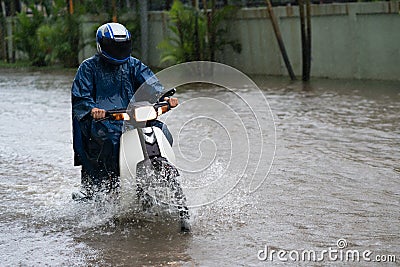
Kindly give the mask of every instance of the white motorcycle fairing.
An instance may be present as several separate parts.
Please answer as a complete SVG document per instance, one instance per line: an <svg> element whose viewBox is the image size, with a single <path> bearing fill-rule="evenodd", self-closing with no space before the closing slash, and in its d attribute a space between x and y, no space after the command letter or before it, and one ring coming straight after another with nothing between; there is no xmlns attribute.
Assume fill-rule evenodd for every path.
<svg viewBox="0 0 400 267"><path fill-rule="evenodd" d="M127 204L131 201L136 199L136 188L137 184L136 180L137 164L145 159L143 152L139 134L137 129L127 131L122 134L120 144L119 162L120 166L120 186L121 198L126 199L125 203ZM145 138L145 142L149 144L156 142L160 152L160 156L166 158L169 162L174 163L175 161L175 156L171 146L161 129L155 126L151 127L142 128Z"/></svg>

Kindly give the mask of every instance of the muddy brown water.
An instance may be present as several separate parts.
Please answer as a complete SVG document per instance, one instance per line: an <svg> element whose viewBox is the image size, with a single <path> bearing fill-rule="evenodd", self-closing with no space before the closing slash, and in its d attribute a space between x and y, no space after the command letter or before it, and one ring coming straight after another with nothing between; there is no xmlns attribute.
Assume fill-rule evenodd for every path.
<svg viewBox="0 0 400 267"><path fill-rule="evenodd" d="M269 103L273 115L258 119L272 131L265 133L266 159L261 160L253 177L260 183L257 190L247 190L246 177L247 165L254 167L258 157L240 153L257 151L261 137L252 134L257 128L252 129L253 118L245 112L230 110L230 112L243 114L245 129L240 129L240 123L230 118L225 106L214 105L210 99L217 99L228 105L237 101L230 91L219 88L196 86L179 89L177 95L181 102L181 109L168 117L168 123L174 135L177 163L186 161L197 167L196 159L204 157L212 163L194 174L182 167L186 178L182 181L191 207L192 235L179 234L175 222L168 219L143 218L137 214L122 214L116 206L100 207L93 203L83 204L72 202L70 195L79 188L79 168L73 167L71 135L70 88L73 76L69 74L0 70L0 261L2 266L94 266L258 266L281 263L285 259L291 264L322 265L337 263L341 259L329 259L327 254L322 262L293 261L294 251L313 250L320 256L323 250L338 249L338 239L347 244L342 250L371 250L370 259L376 261L378 256L396 255L397 265L400 261L400 118L400 86L399 82L314 80L307 86L277 78L259 77L254 78ZM250 88L237 88L240 93L252 101L254 110L261 110L266 104ZM232 190L213 191L213 188L226 188L224 175L238 181ZM276 127L276 150L273 156L271 143L273 132L270 128L272 116ZM281 260L276 254L262 262L266 250L286 251ZM205 109L209 112L193 121L194 113ZM235 138L247 135L248 143Z"/></svg>

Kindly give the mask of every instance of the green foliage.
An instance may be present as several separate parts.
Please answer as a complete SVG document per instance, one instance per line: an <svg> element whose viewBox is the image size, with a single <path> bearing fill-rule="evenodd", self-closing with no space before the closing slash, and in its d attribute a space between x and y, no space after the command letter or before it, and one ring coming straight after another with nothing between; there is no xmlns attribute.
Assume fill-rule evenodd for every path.
<svg viewBox="0 0 400 267"><path fill-rule="evenodd" d="M105 8L104 4L105 4L103 0L92 0L90 1L84 1L84 5L82 5L82 8L85 10L82 12L86 12L92 14L99 14L103 13ZM111 14L109 14L110 16L111 18Z"/></svg>
<svg viewBox="0 0 400 267"><path fill-rule="evenodd" d="M45 20L45 17L43 13L32 7L32 16L30 17L25 13L21 13L17 14L17 25L16 30L13 37L16 44L17 49L27 54L29 58L33 65L37 66L41 66L46 65L46 51L42 49L38 45L38 38L37 31L42 24Z"/></svg>
<svg viewBox="0 0 400 267"><path fill-rule="evenodd" d="M184 5L179 1L174 1L169 14L172 23L169 27L172 33L172 35L160 43L157 48L161 49L162 58L160 62L165 62L169 61L173 63L178 63L202 59L205 46L206 28L206 24L205 17L196 9Z"/></svg>
<svg viewBox="0 0 400 267"><path fill-rule="evenodd" d="M33 15L29 16L24 12L17 14L17 21L16 30L14 34L14 39L18 50L26 53L33 66L46 66L50 64L60 62L67 67L73 67L78 65L79 39L79 24L78 15L70 15L65 7L65 1L61 0L55 0L52 6L47 6L44 11L40 11L32 4L30 7Z"/></svg>
<svg viewBox="0 0 400 267"><path fill-rule="evenodd" d="M65 14L64 16L57 16L55 23L51 25L50 39L53 43L53 56L52 61L57 60L63 63L64 66L69 67L74 67L78 65L78 53L81 48L79 41L80 37L79 26L79 21L76 15Z"/></svg>
<svg viewBox="0 0 400 267"><path fill-rule="evenodd" d="M35 48L36 46L36 51L40 52L41 60L39 65L38 62L35 62L35 65L41 66L42 65L46 65L53 60L52 45L53 43L54 45L54 29L48 24L43 24L37 29L36 34L36 38L37 42Z"/></svg>
<svg viewBox="0 0 400 267"><path fill-rule="evenodd" d="M33 66L45 66L55 64L61 64L67 67L74 67L78 65L78 53L85 44L80 43L80 17L86 14L99 14L107 11L111 19L112 13L112 1L107 1L107 7L103 6L105 2L100 0L86 1L74 1L74 14L70 14L67 5L68 1L62 0L41 0L40 2L36 0L25 0L24 2L33 13L28 15L22 12L17 15L15 31L13 37L18 51L24 52ZM126 19L121 19L121 21L130 31L135 39L140 37L139 16L126 16ZM137 46L140 42L132 42ZM136 2L136 0L131 0L131 2ZM134 47L135 51L139 47Z"/></svg>
<svg viewBox="0 0 400 267"><path fill-rule="evenodd" d="M167 62L172 63L179 63L198 60L209 60L214 61L216 51L222 51L226 45L230 45L236 52L240 53L241 49L241 45L235 40L227 40L227 27L222 27L223 21L236 12L238 8L231 6L226 6L218 10L212 9L211 13L207 12L201 12L194 7L185 5L180 0L175 0L169 12L168 12L171 22L169 28L172 34L157 45L161 52L161 63Z"/></svg>

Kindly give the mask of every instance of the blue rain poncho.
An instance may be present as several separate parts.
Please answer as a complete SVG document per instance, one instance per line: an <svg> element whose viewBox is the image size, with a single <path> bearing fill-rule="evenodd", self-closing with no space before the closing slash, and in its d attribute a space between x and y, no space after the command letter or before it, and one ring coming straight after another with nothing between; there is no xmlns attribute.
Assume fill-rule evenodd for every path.
<svg viewBox="0 0 400 267"><path fill-rule="evenodd" d="M95 184L106 178L114 175L119 176L119 170L118 164L119 156L119 145L122 132L123 121L118 121L106 120L98 122L91 119L91 110L96 107L104 110L127 108L131 100L136 101L141 101L146 100L152 103L156 102L162 94L163 88L151 70L136 58L130 57L127 62L120 65L113 65L104 61L100 56L96 55L83 62L80 66L74 79L71 92L72 96L73 140L73 146L75 154L75 165L82 165L82 169L95 180ZM140 86L140 92L134 95Z"/></svg>

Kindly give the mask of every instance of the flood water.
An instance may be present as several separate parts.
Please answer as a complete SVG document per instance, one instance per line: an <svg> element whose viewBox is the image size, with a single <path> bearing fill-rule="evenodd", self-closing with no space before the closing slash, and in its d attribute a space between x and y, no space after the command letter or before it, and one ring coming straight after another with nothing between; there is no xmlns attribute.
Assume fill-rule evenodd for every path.
<svg viewBox="0 0 400 267"><path fill-rule="evenodd" d="M282 263L275 254L273 259L259 260L265 255L259 250L284 250L288 260L289 251L338 249L338 239L345 239L347 249L371 252L370 259L377 260L376 256L397 255L395 266L400 262L400 82L315 80L306 86L279 78L257 77L255 81L268 101L272 112L273 125L267 112L259 125L266 130L261 137L251 134L258 130L252 128L253 118L244 111L231 110L233 115L241 114L245 129L221 107L212 105L212 98L228 104L239 100L229 91L208 86L190 85L177 91L182 106L168 117L168 124L174 136L178 164L182 164L182 184L191 205L192 235L180 234L174 220L143 218L137 214L123 214L116 206L100 207L93 203L76 203L71 198L71 193L79 189L79 168L73 166L70 100L70 88L74 74L46 73L9 70L0 70L0 261L2 266L87 266L258 266ZM251 100L253 110L265 109L265 102L250 88L238 88L239 93ZM192 174L182 162L193 162L202 157L211 162L201 171ZM324 258L325 262L287 261L306 266L335 264L341 261ZM256 169L246 168L257 164L260 145L257 140L265 140L265 155ZM251 170L258 185L257 190L248 190L247 181L238 177L248 177ZM231 190L212 192L213 188L225 188L230 178L239 181ZM192 120L196 114L206 110L198 120ZM247 143L235 138L246 135ZM204 99L209 99L210 107L205 106ZM201 184L208 184L208 188L201 190ZM213 116L221 120L204 119Z"/></svg>

